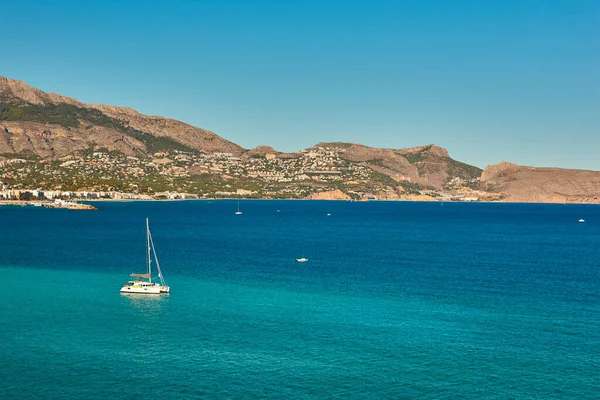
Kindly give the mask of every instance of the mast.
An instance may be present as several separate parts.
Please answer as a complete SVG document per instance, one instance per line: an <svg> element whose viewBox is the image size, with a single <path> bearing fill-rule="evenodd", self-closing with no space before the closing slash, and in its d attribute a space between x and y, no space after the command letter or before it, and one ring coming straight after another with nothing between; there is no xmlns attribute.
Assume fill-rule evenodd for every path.
<svg viewBox="0 0 600 400"><path fill-rule="evenodd" d="M150 284L151 282L151 244L150 240L151 241L148 218L146 218L147 242L147 257L148 277Z"/></svg>

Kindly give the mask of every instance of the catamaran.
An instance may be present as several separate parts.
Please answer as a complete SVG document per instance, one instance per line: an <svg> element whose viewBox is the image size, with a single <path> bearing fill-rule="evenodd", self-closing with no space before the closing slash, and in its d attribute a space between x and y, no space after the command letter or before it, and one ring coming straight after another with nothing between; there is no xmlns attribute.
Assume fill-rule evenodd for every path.
<svg viewBox="0 0 600 400"><path fill-rule="evenodd" d="M170 292L170 287L166 285L160 267L156 253L152 237L150 232L148 218L146 218L147 253L147 273L140 274L132 273L131 275L131 280L121 288L120 293L153 294L165 294ZM152 282L152 262L151 255L153 255L156 262L156 267L160 283Z"/></svg>

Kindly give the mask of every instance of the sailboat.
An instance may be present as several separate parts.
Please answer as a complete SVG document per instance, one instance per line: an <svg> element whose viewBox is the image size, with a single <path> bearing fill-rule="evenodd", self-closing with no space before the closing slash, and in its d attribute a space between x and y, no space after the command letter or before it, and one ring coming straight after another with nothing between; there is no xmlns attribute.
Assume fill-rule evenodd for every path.
<svg viewBox="0 0 600 400"><path fill-rule="evenodd" d="M152 237L150 232L148 218L146 218L147 253L147 272L142 274L131 273L131 280L121 288L120 293L153 294L165 294L170 292L170 287L166 285L160 267L156 253ZM152 282L152 260L151 255L153 255L156 262L156 267L160 283Z"/></svg>
<svg viewBox="0 0 600 400"><path fill-rule="evenodd" d="M244 213L242 212L241 212L239 207L239 203L238 201L237 208L237 212L236 210L235 215L241 215Z"/></svg>

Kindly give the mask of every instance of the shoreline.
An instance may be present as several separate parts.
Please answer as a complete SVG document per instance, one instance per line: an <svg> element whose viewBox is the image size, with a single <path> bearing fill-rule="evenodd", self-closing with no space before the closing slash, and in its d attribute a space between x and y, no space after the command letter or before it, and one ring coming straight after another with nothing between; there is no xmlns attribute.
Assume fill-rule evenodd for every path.
<svg viewBox="0 0 600 400"><path fill-rule="evenodd" d="M53 201L45 200L0 200L0 206L8 206L31 207L37 207L58 209L79 210L98 210L97 208L91 205L83 203L75 202L71 202L57 203Z"/></svg>
<svg viewBox="0 0 600 400"><path fill-rule="evenodd" d="M558 202L529 202L507 201L451 201L403 199L371 199L366 201L362 200L326 199L306 199L302 198L296 199L251 198L212 198L190 199L80 199L74 200L72 205L56 205L53 201L45 200L0 200L0 206L42 207L47 208L59 208L77 210L97 210L97 208L87 203L92 203L113 202L117 203L124 202L178 202L201 201L307 201L338 202L368 203L371 202L387 202L394 203L398 202L409 203L435 203L442 204L446 203L457 204L521 204L544 205L600 205L600 202L595 203L591 202L570 202L566 203Z"/></svg>

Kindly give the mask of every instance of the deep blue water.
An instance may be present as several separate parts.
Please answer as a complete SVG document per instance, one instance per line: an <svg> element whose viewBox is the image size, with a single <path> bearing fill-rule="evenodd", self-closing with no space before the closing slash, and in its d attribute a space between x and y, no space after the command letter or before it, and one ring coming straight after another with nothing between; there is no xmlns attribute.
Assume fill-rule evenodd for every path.
<svg viewBox="0 0 600 400"><path fill-rule="evenodd" d="M131 202L97 203L97 213L0 206L0 271L2 278L0 323L0 399L93 399L151 397L191 399L253 398L532 399L600 399L600 206L574 205L477 204L387 202L241 201L242 216L234 215L237 201L191 201L187 202ZM170 296L137 298L117 293L131 272L143 272L145 259L145 216L149 218L164 276L172 289ZM295 263L296 257L309 257L309 263Z"/></svg>

